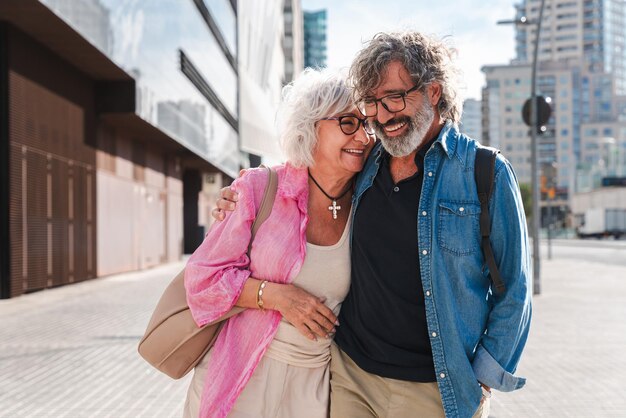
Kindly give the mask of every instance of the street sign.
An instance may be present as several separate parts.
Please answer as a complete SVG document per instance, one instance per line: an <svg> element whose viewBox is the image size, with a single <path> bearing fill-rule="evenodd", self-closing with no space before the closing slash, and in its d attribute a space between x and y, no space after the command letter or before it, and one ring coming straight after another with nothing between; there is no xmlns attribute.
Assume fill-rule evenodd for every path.
<svg viewBox="0 0 626 418"><path fill-rule="evenodd" d="M537 126L540 127L546 124L550 118L552 111L551 107L548 103L545 97L541 96L537 96ZM531 103L531 97L525 101L522 110L522 117L526 125L530 127L531 125L531 117L530 113Z"/></svg>

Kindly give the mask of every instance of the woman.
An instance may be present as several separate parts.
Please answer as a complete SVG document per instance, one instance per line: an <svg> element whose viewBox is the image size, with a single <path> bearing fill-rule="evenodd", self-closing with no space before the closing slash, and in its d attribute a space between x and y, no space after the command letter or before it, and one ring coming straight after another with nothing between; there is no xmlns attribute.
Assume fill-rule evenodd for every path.
<svg viewBox="0 0 626 418"><path fill-rule="evenodd" d="M253 243L250 258L246 254L250 239L250 229L267 181L267 172L261 169L249 170L231 186L239 193L238 209L227 215L225 220L214 225L201 245L191 257L187 266L185 280L189 305L196 322L201 326L220 317L234 306L249 308L227 321L212 349L196 370L187 398L185 415L207 417L324 417L328 416L330 340L335 330L339 308L349 289L350 267L348 235L354 175L361 170L373 144L373 133L354 105L343 75L326 71L308 70L293 83L285 88L278 118L281 122L281 141L288 163L277 167L278 189L272 212L260 229Z"/></svg>

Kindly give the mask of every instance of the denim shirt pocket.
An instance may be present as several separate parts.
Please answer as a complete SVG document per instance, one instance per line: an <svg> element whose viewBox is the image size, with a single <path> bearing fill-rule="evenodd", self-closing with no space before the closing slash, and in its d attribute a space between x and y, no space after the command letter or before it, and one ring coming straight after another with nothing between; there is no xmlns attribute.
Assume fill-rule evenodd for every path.
<svg viewBox="0 0 626 418"><path fill-rule="evenodd" d="M479 202L443 200L438 201L438 243L441 249L457 255L468 255L480 250L480 234L479 219L481 211Z"/></svg>

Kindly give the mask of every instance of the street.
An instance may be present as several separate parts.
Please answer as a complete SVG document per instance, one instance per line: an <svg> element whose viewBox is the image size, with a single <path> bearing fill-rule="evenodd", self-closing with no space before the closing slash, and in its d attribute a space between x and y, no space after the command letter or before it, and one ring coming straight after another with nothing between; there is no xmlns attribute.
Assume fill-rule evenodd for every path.
<svg viewBox="0 0 626 418"><path fill-rule="evenodd" d="M1 330L0 335L0 417L181 417L188 378L174 381L152 369L137 354L136 347L153 307L163 288L184 264L177 263L145 271L113 276L0 301ZM528 378L526 388L512 393L494 393L490 417L626 417L626 392L623 387L623 377L626 373L626 248L621 242L556 240L554 244L554 259L546 260L547 247L542 242L542 294L534 299L534 313L531 334L517 374Z"/></svg>
<svg viewBox="0 0 626 418"><path fill-rule="evenodd" d="M562 239L552 240L552 245L553 255L555 259L563 259L582 260L626 267L626 240L604 240L588 239L582 240L574 239L570 240ZM545 239L542 243L542 258L547 261L548 253L548 245Z"/></svg>

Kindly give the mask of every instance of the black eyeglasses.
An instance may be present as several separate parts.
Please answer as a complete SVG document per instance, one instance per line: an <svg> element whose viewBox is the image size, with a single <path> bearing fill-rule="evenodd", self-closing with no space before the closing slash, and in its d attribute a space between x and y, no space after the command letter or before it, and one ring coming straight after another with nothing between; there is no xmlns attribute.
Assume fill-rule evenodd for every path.
<svg viewBox="0 0 626 418"><path fill-rule="evenodd" d="M377 99L375 98L364 98L357 103L357 107L362 114L367 117L373 117L377 115L378 111L378 101L388 112L393 113L400 112L406 108L406 96L419 89L419 85L416 85L411 88L403 92L393 93Z"/></svg>
<svg viewBox="0 0 626 418"><path fill-rule="evenodd" d="M333 117L328 117L320 119L322 120L334 120L338 121L341 131L346 135L351 135L357 132L361 125L362 125L365 132L369 135L374 135L374 129L366 119L361 119L356 116L352 115L343 115L345 116Z"/></svg>

